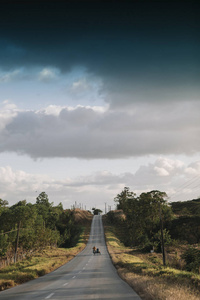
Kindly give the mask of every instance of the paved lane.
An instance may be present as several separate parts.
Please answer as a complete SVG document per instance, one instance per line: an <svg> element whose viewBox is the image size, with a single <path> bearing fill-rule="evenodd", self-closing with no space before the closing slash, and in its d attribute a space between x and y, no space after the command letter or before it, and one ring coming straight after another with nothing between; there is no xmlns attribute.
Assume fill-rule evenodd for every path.
<svg viewBox="0 0 200 300"><path fill-rule="evenodd" d="M122 300L130 299L139 300L140 298L125 282L121 280L112 264L106 248L101 216L94 216L91 228L90 238L86 247L81 253L68 263L51 273L39 278L6 291L0 292L0 299L11 300L30 300L34 299L41 300L45 299L56 300L64 300L102 299L124 299ZM94 245L100 249L102 255L93 255L92 250Z"/></svg>

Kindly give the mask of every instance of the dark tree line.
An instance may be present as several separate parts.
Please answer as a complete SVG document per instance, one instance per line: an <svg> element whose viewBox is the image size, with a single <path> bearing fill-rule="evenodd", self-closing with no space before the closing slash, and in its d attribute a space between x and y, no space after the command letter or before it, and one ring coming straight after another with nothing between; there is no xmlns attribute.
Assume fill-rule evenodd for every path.
<svg viewBox="0 0 200 300"><path fill-rule="evenodd" d="M142 247L151 249L156 247L159 248L161 244L161 222L166 224L172 220L173 216L171 207L167 203L167 197L166 193L155 190L145 193L143 193L139 196L130 191L129 187L125 187L123 191L119 194L114 199L117 204L117 209L122 209L126 217L125 220L121 221L125 231L124 240L125 244L134 246L135 245L139 245ZM170 239L169 232L165 229L163 232L166 244ZM110 212L110 218L112 218L112 212Z"/></svg>
<svg viewBox="0 0 200 300"><path fill-rule="evenodd" d="M122 209L126 217L125 220L121 221L123 227L126 231L125 239L125 243L131 245L151 246L159 247L159 242L158 238L160 234L161 226L161 220L165 229L163 231L166 243L176 240L181 242L185 242L189 244L195 244L200 242L200 199L196 199L188 201L167 203L167 197L166 193L155 190L149 192L143 193L139 196L130 191L129 187L125 187L120 194L117 195L114 200L117 205L117 209ZM109 215L110 220L113 218L112 211Z"/></svg>
<svg viewBox="0 0 200 300"><path fill-rule="evenodd" d="M15 251L17 240L18 238L18 246L20 250L25 252L29 251L33 251L44 248L48 246L54 246L69 247L74 245L82 229L77 225L75 223L73 211L69 210L64 210L62 204L55 206L49 202L48 195L43 191L36 199L36 203L34 204L29 203L25 200L19 202L13 206L9 206L8 201L0 199L0 257L5 257Z"/></svg>

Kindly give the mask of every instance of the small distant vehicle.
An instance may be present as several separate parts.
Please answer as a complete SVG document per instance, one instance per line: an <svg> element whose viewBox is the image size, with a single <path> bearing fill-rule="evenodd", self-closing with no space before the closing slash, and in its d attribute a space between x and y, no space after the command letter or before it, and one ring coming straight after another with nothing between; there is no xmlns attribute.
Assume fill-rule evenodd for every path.
<svg viewBox="0 0 200 300"><path fill-rule="evenodd" d="M99 249L98 247L94 252L93 250L94 255L97 254L101 254L100 250Z"/></svg>

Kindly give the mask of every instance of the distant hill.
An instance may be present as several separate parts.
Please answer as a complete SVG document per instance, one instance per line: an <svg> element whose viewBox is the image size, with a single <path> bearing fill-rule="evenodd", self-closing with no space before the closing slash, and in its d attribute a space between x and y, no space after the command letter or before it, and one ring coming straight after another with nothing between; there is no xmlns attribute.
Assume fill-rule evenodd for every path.
<svg viewBox="0 0 200 300"><path fill-rule="evenodd" d="M174 202L170 203L171 206L174 214L178 216L200 216L200 198L196 199L186 201L182 201Z"/></svg>
<svg viewBox="0 0 200 300"><path fill-rule="evenodd" d="M91 223L93 216L94 215L90 212L86 210L82 210L77 208L73 210L75 220L75 224L76 223L80 225L86 225Z"/></svg>
<svg viewBox="0 0 200 300"><path fill-rule="evenodd" d="M186 201L173 202L169 204L171 205L175 217L169 225L168 223L168 228L171 236L173 239L177 239L182 241L186 241L190 244L195 244L200 242L200 198L197 198L199 199L195 199Z"/></svg>

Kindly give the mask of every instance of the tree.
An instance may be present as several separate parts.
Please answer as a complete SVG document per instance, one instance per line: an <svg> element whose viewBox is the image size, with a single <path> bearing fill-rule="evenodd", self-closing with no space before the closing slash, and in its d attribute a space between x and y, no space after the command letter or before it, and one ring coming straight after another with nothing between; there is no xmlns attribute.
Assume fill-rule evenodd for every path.
<svg viewBox="0 0 200 300"><path fill-rule="evenodd" d="M102 213L102 210L94 208L92 208L93 212L94 215L98 215L98 214Z"/></svg>
<svg viewBox="0 0 200 300"><path fill-rule="evenodd" d="M127 237L126 243L129 243L131 245L138 245L151 247L154 246L155 240L155 235L160 229L160 221L162 216L163 221L167 221L172 219L172 212L171 207L169 207L166 201L167 197L166 193L155 190L146 193L142 193L139 197L136 197L134 193L130 192L129 188L125 188L115 199L116 202L118 202L118 208L122 208L126 216L125 224L126 224L128 235L127 233L126 239Z"/></svg>
<svg viewBox="0 0 200 300"><path fill-rule="evenodd" d="M8 247L9 243L8 242L8 236L7 234L3 234L3 232L0 232L1 233L0 236L0 257L4 257L6 254Z"/></svg>
<svg viewBox="0 0 200 300"><path fill-rule="evenodd" d="M39 194L39 195L36 199L36 206L38 214L42 216L43 220L43 222L44 226L48 226L48 222L52 221L51 220L51 217L50 212L52 211L53 203L50 203L49 200L48 195L44 192L43 192Z"/></svg>
<svg viewBox="0 0 200 300"><path fill-rule="evenodd" d="M127 207L129 200L132 200L135 196L136 195L132 192L130 192L130 188L128 187L124 187L124 191L123 189L122 192L115 197L114 200L117 204L117 209L121 209L125 210Z"/></svg>
<svg viewBox="0 0 200 300"><path fill-rule="evenodd" d="M0 197L0 216L1 214L1 213L7 209L8 204L9 204L7 200L2 200Z"/></svg>
<svg viewBox="0 0 200 300"><path fill-rule="evenodd" d="M16 204L10 207L10 210L12 214L12 223L15 225L21 223L21 226L32 226L35 220L36 216L37 213L35 208L34 205L33 205L29 203L27 204L26 200L21 200L23 201L20 201Z"/></svg>
<svg viewBox="0 0 200 300"><path fill-rule="evenodd" d="M43 206L49 207L53 205L53 203L49 203L49 199L47 194L45 192L41 192L37 198L36 199L36 204L45 205Z"/></svg>
<svg viewBox="0 0 200 300"><path fill-rule="evenodd" d="M5 207L9 205L7 204L9 204L7 200L2 200L0 197L0 208L5 208Z"/></svg>

